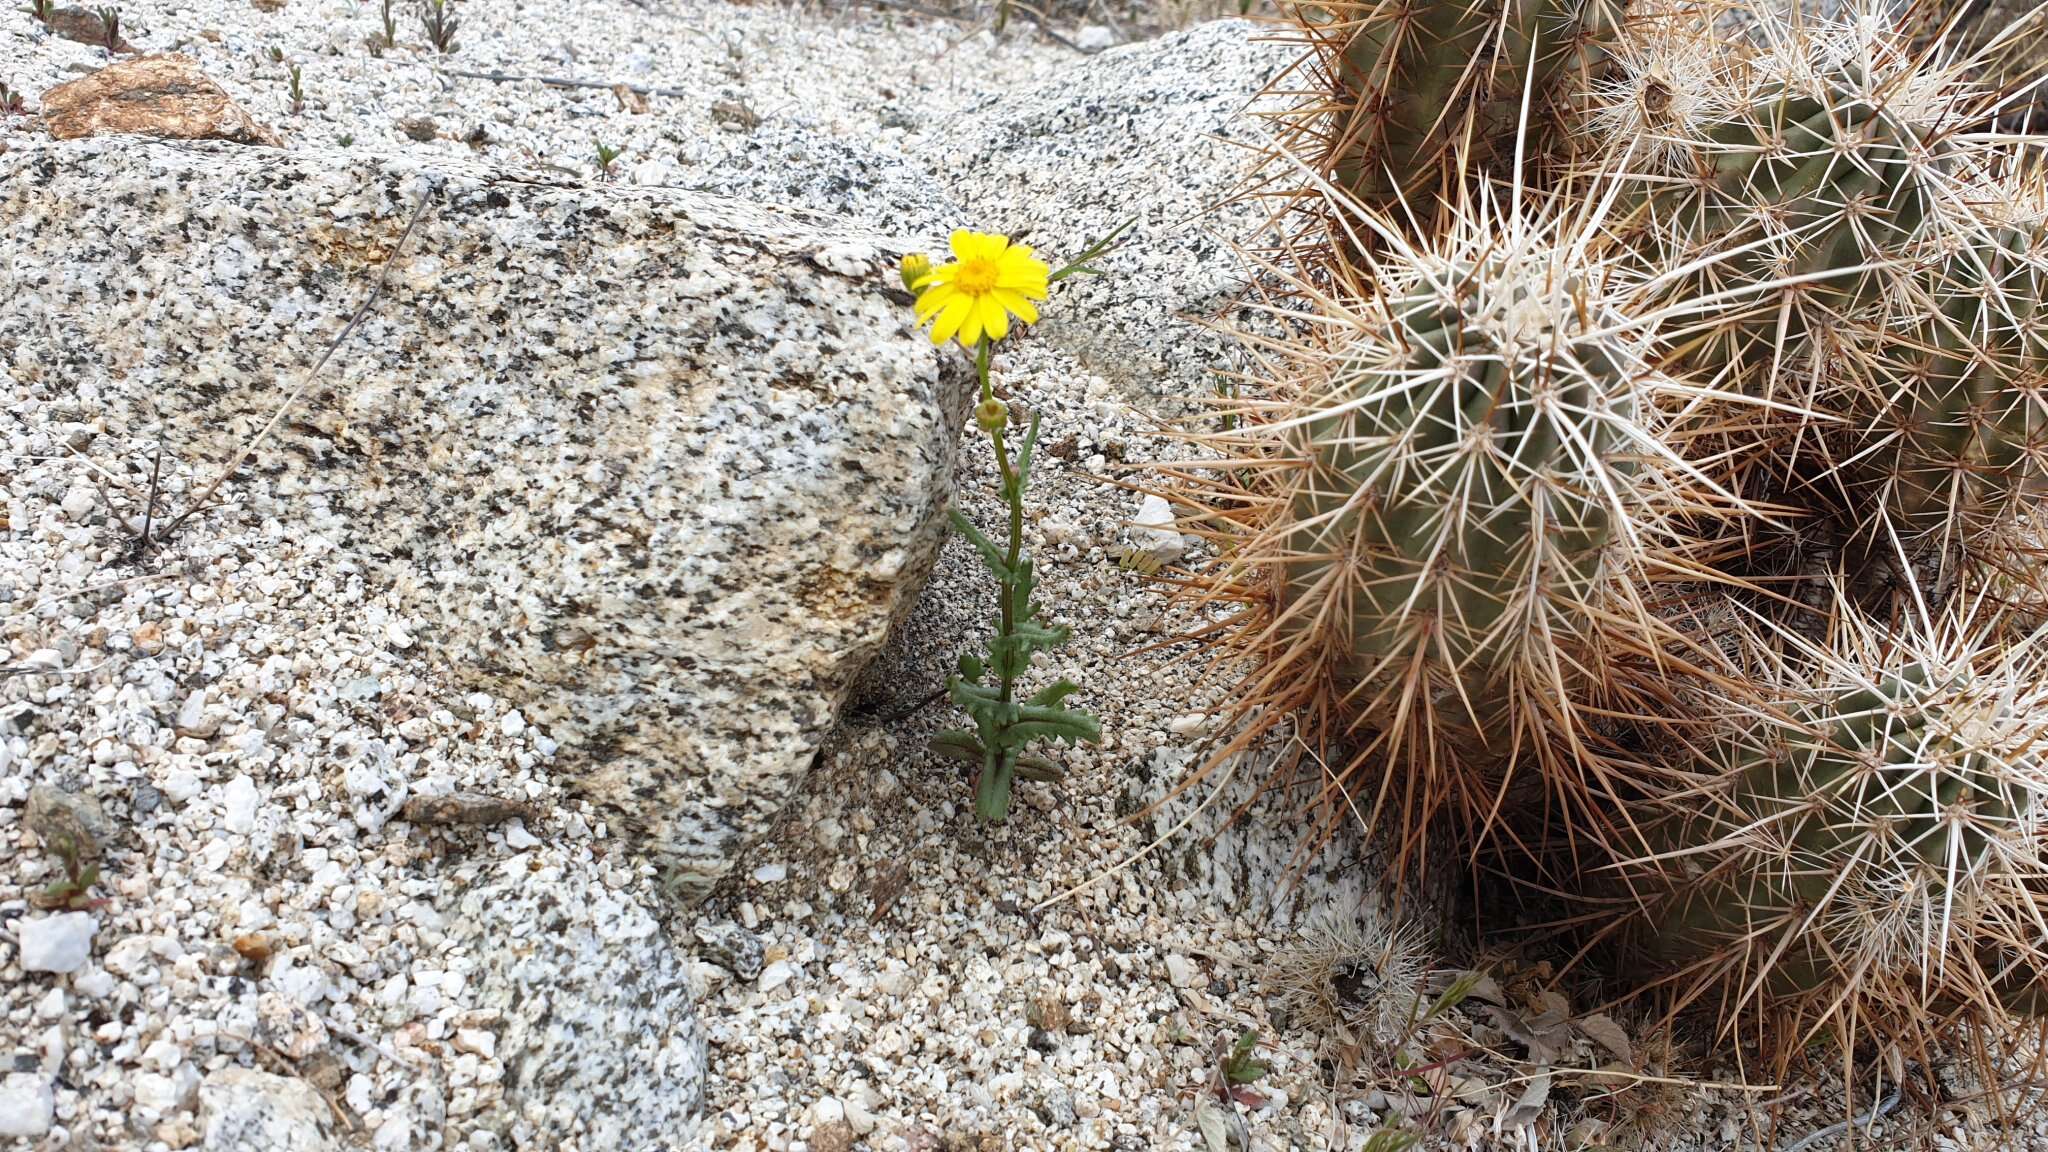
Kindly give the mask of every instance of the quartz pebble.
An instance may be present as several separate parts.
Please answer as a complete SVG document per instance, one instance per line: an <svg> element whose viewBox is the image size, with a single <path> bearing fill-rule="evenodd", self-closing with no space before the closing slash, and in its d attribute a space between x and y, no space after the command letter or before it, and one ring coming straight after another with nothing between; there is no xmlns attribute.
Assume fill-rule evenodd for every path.
<svg viewBox="0 0 2048 1152"><path fill-rule="evenodd" d="M52 1127L54 1112L54 1094L49 1077L36 1073L11 1072L0 1081L0 1137L40 1137Z"/></svg>
<svg viewBox="0 0 2048 1152"><path fill-rule="evenodd" d="M84 912L68 912L25 918L16 923L20 939L20 964L23 969L33 972L70 973L81 969L89 960L96 924L92 915Z"/></svg>

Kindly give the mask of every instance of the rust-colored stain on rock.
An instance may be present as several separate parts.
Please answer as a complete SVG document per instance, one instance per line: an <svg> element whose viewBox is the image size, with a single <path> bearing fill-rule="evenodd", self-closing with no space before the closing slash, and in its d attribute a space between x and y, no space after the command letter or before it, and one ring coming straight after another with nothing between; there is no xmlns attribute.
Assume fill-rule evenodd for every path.
<svg viewBox="0 0 2048 1152"><path fill-rule="evenodd" d="M119 62L80 79L51 88L42 96L42 114L52 138L71 139L107 134L137 134L176 139L216 139L240 143L282 146L282 139L250 117L187 56L163 53Z"/></svg>

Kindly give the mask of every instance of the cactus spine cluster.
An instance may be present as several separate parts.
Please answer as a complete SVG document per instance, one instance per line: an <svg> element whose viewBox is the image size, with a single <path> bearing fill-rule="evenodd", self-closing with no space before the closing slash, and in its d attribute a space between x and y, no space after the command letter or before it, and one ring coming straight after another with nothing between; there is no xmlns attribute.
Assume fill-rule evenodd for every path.
<svg viewBox="0 0 2048 1152"><path fill-rule="evenodd" d="M1833 637L1819 643L1778 636L1795 654L1759 671L1758 680L1777 696L1716 732L1706 787L1664 800L1648 834L1658 852L1631 862L1638 890L1656 895L1637 929L1640 952L1703 989L1739 973L1738 994L1811 1022L1848 994L1869 1015L1896 1015L1902 1005L1933 1020L1958 1005L2031 1009L2043 980L2044 863L2040 843L2048 816L2048 748L2040 740L2048 693L2032 639L1989 652L1973 621L1950 616L1935 630L1892 634L1844 604Z"/></svg>
<svg viewBox="0 0 2048 1152"><path fill-rule="evenodd" d="M1440 212L1478 167L1515 153L1523 124L1533 125L1547 148L1570 93L1582 90L1605 65L1608 45L1620 20L1621 5L1613 0L1354 0L1290 6L1295 32L1311 48L1306 60L1313 84L1324 94L1294 116L1293 147L1349 198L1396 219L1415 218L1431 232L1449 218Z"/></svg>
<svg viewBox="0 0 2048 1152"><path fill-rule="evenodd" d="M1343 668L1375 724L1399 734L1424 713L1466 746L1496 739L1507 696L1552 680L1542 665L1549 650L1585 629L1582 606L1602 600L1603 563L1622 513L1636 441L1644 438L1632 422L1639 360L1622 335L1589 331L1612 318L1558 262L1514 252L1479 263L1421 268L1338 353L1332 370L1302 402L1301 415L1280 433L1307 464L1292 485L1279 571L1285 627L1333 633Z"/></svg>
<svg viewBox="0 0 2048 1152"><path fill-rule="evenodd" d="M1203 607L1233 609L1200 635L1247 658L1230 757L1289 725L1315 753L1324 797L1414 845L1445 832L1562 897L1605 909L1620 978L1719 1011L1720 1035L1765 1042L1783 1062L1826 1033L1851 1057L1868 1041L1921 1058L1957 1028L2048 1010L2048 666L2021 620L2048 618L2048 584L2038 560L2048 479L2048 267L2042 171L2048 139L2013 131L1962 62L1871 9L1831 21L1680 0L1647 0L1619 27L1594 8L1399 5L1301 10L1310 66L1326 85L1280 142L1323 178L1298 194L1341 225L1305 248L1298 233L1274 245L1284 301L1245 343L1265 368L1241 381L1211 469L1175 467L1171 488L1216 547L1179 586ZM1573 147L1553 147L1552 118L1570 120Z"/></svg>

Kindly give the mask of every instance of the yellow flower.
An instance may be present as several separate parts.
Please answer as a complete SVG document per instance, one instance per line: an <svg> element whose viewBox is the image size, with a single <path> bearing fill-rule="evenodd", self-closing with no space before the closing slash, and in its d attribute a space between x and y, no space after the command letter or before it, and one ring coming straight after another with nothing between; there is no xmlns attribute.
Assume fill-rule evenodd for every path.
<svg viewBox="0 0 2048 1152"><path fill-rule="evenodd" d="M972 347L984 339L999 341L1008 334L1012 314L1028 325L1039 318L1032 301L1047 299L1049 266L1035 257L1029 245L1011 245L1007 237L957 229L949 242L956 261L935 268L918 281L917 315L920 324L931 323L931 340L940 345L956 336L964 346Z"/></svg>
<svg viewBox="0 0 2048 1152"><path fill-rule="evenodd" d="M913 253L902 256L900 267L900 276L905 287L909 291L916 292L920 283L930 272L932 267L930 257L923 253Z"/></svg>

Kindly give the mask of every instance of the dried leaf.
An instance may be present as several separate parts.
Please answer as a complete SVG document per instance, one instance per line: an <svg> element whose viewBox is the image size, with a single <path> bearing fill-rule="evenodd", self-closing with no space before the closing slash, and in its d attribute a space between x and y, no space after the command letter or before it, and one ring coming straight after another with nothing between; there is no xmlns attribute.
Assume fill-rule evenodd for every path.
<svg viewBox="0 0 2048 1152"><path fill-rule="evenodd" d="M1233 1152L1233 1149L1243 1150L1250 1148L1250 1133L1242 1117L1233 1106L1205 1093L1198 1098L1195 1108L1195 1122L1204 1140L1205 1152Z"/></svg>
<svg viewBox="0 0 2048 1152"><path fill-rule="evenodd" d="M1571 1128L1566 1136L1565 1147L1572 1151L1605 1147L1607 1123L1591 1117L1582 1119Z"/></svg>
<svg viewBox="0 0 2048 1152"><path fill-rule="evenodd" d="M1527 1049L1531 1061L1538 1064L1553 1064L1569 1040L1569 1028L1562 1020L1552 1021L1545 1016L1532 1020L1510 1008L1488 1005L1485 1009L1502 1031Z"/></svg>
<svg viewBox="0 0 2048 1152"><path fill-rule="evenodd" d="M1541 1116L1549 1095L1551 1086L1551 1076L1547 1069L1532 1076L1517 1102L1502 1115L1495 1131L1504 1133L1532 1124Z"/></svg>
<svg viewBox="0 0 2048 1152"><path fill-rule="evenodd" d="M1625 1030L1611 1018L1603 1014L1597 1014L1580 1019L1577 1023L1580 1032L1606 1050L1620 1061L1633 1065L1632 1043Z"/></svg>

